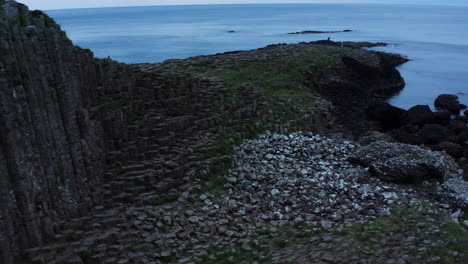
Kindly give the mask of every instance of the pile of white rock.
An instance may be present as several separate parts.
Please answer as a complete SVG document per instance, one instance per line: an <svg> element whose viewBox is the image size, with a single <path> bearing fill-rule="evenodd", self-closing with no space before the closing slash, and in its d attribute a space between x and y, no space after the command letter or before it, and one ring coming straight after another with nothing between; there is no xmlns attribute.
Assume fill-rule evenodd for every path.
<svg viewBox="0 0 468 264"><path fill-rule="evenodd" d="M215 210L221 206L226 206L231 213L233 217L248 218L258 224L280 221L290 224L305 224L328 228L335 223L352 223L388 214L391 206L396 202L400 203L409 201L417 197L417 193L410 188L403 189L396 185L386 183L378 179L370 177L367 169L349 162L347 157L356 151L357 147L355 143L341 139L326 138L310 133L297 132L289 135L267 134L262 136L258 139L245 142L239 149L236 161L236 166L225 177L229 193L221 205L208 203L203 209L207 211Z"/></svg>

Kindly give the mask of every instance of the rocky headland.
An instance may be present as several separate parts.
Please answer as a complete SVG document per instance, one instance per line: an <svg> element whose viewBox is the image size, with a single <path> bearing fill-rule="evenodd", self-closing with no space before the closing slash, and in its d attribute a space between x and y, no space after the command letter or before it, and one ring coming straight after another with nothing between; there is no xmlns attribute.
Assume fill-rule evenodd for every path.
<svg viewBox="0 0 468 264"><path fill-rule="evenodd" d="M468 201L461 159L446 149L437 149L438 142L405 142L394 134L412 120L408 111L396 110L380 102L404 87L404 81L394 67L408 60L398 55L365 50L360 48L384 44L322 41L289 45L279 44L251 51L237 51L165 62L129 65L94 57L92 51L75 46L55 22L42 11L29 11L27 7L14 1L0 0L0 206L0 263L301 263L466 263L468 254L466 209ZM447 96L437 103L442 108L453 108L453 97ZM417 121L416 131L431 123Z"/></svg>

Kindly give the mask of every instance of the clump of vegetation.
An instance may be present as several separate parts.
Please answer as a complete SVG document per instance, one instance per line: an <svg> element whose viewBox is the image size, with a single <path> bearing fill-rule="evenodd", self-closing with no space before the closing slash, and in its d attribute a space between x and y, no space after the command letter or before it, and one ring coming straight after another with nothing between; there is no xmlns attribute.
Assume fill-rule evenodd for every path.
<svg viewBox="0 0 468 264"><path fill-rule="evenodd" d="M74 45L75 48L83 51L92 57L94 57L94 54L91 49L87 48L84 48L78 45ZM65 36L66 40L70 42L71 44L72 42L66 34L65 32Z"/></svg>
<svg viewBox="0 0 468 264"><path fill-rule="evenodd" d="M18 10L19 14L18 18L20 26L24 27L27 26L27 20L23 12L20 11L22 10Z"/></svg>
<svg viewBox="0 0 468 264"><path fill-rule="evenodd" d="M196 262L200 264L205 263L221 264L236 263L271 263L271 261L267 255L267 248L252 242L248 244L249 250L239 243L232 246L219 248L215 247L211 247L207 249L207 254L201 257L201 260Z"/></svg>
<svg viewBox="0 0 468 264"><path fill-rule="evenodd" d="M116 111L122 108L125 104L121 97L118 95L114 95L112 96L105 96L101 97L98 99L100 107L99 110L104 113L107 113Z"/></svg>
<svg viewBox="0 0 468 264"><path fill-rule="evenodd" d="M44 18L44 24L45 28L50 28L56 25L56 23L54 19L53 19L45 13L39 10L34 10L29 12L34 17L38 17L43 16Z"/></svg>
<svg viewBox="0 0 468 264"><path fill-rule="evenodd" d="M149 203L154 206L156 206L161 205L166 203L175 201L179 198L180 194L178 193L174 194L169 194L161 196L161 197L150 200Z"/></svg>
<svg viewBox="0 0 468 264"><path fill-rule="evenodd" d="M22 62L22 61L18 59L18 69L20 74L22 78L27 78L29 76L29 72L27 66L23 63Z"/></svg>
<svg viewBox="0 0 468 264"><path fill-rule="evenodd" d="M409 247L400 254L413 255L419 255L421 263L434 261L430 263L465 263L468 258L468 230L462 226L452 222L442 213L426 204L422 204L422 208L399 206L392 207L390 215L379 217L373 220L338 229L318 230L306 225L291 226L287 225L279 227L265 226L257 231L256 239L263 245L267 245L268 253L277 254L285 247L287 252L292 252L290 247L299 248L305 248L303 254L307 254L307 249L311 239L318 240L325 239L329 241L325 250L331 252L341 252L345 250L351 255L374 261L378 259L386 248L398 247L404 245ZM412 242L399 241L401 234L415 237ZM439 233L431 232L432 228L439 229ZM423 241L436 242L423 245Z"/></svg>
<svg viewBox="0 0 468 264"><path fill-rule="evenodd" d="M65 167L62 165L64 164L58 164L55 169L54 172L54 176L59 179L63 184L66 180L66 178Z"/></svg>

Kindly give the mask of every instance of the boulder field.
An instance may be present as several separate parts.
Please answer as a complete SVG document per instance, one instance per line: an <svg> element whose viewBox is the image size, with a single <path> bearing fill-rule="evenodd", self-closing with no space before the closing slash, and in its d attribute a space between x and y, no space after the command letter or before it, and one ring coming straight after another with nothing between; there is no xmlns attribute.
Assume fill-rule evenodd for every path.
<svg viewBox="0 0 468 264"><path fill-rule="evenodd" d="M401 263L430 262L465 263L468 248L466 236L466 183L461 177L464 171L445 153L393 142L396 138L380 133L364 134L371 129L386 127L400 129L401 122L423 130L428 139L458 154L457 141L439 142L446 123L454 127L444 131L454 138L462 137L463 129L444 114L431 114L423 106L409 113L395 109L384 124L366 117L366 110L380 100L403 88L405 82L394 67L406 61L402 56L360 49L383 44L322 41L307 43L271 45L257 50L241 51L162 62L130 65L94 57L92 51L76 46L47 14L13 1L0 0L0 192L0 263L283 263L289 261L300 263ZM439 107L449 108L452 104L440 102ZM349 139L366 134L360 141Z"/></svg>

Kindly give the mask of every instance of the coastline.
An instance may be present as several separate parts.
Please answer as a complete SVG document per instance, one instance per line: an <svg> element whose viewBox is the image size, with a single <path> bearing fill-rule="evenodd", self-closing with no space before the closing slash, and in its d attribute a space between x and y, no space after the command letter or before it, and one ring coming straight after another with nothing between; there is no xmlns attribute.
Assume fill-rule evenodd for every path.
<svg viewBox="0 0 468 264"><path fill-rule="evenodd" d="M395 67L407 60L403 56L366 50L360 47L381 44L320 42L271 45L263 48L147 64L126 64L107 59L96 59L92 51L76 46L50 17L39 11L29 12L26 6L10 1L0 7L1 70L0 75L0 113L1 126L0 157L2 206L0 212L0 256L3 263L39 262L74 263L151 261L158 262L248 261L279 262L293 251L288 239L299 238L301 249L306 251L308 242L300 238L314 239L319 249L311 258L331 262L357 257L356 262L363 259L392 260L392 253L401 248L400 242L391 245L384 255L370 256L358 251L336 258L327 243L343 248L340 238L352 242L360 239L357 230L373 229L372 220L381 224L377 229L399 241L402 234L418 234L420 228L414 221L424 215L427 224L421 244L427 239L443 258L449 249L460 253L450 258L463 261L466 229L463 213L467 206L460 169L449 155L414 146L390 142L385 134L375 134L357 141L357 137L384 124L370 120L366 113L369 106L404 87L404 81ZM437 260L430 247L410 260ZM408 241L408 255L420 251ZM453 230L463 238L459 241L450 234ZM452 245L454 240L462 244L462 249Z"/></svg>

